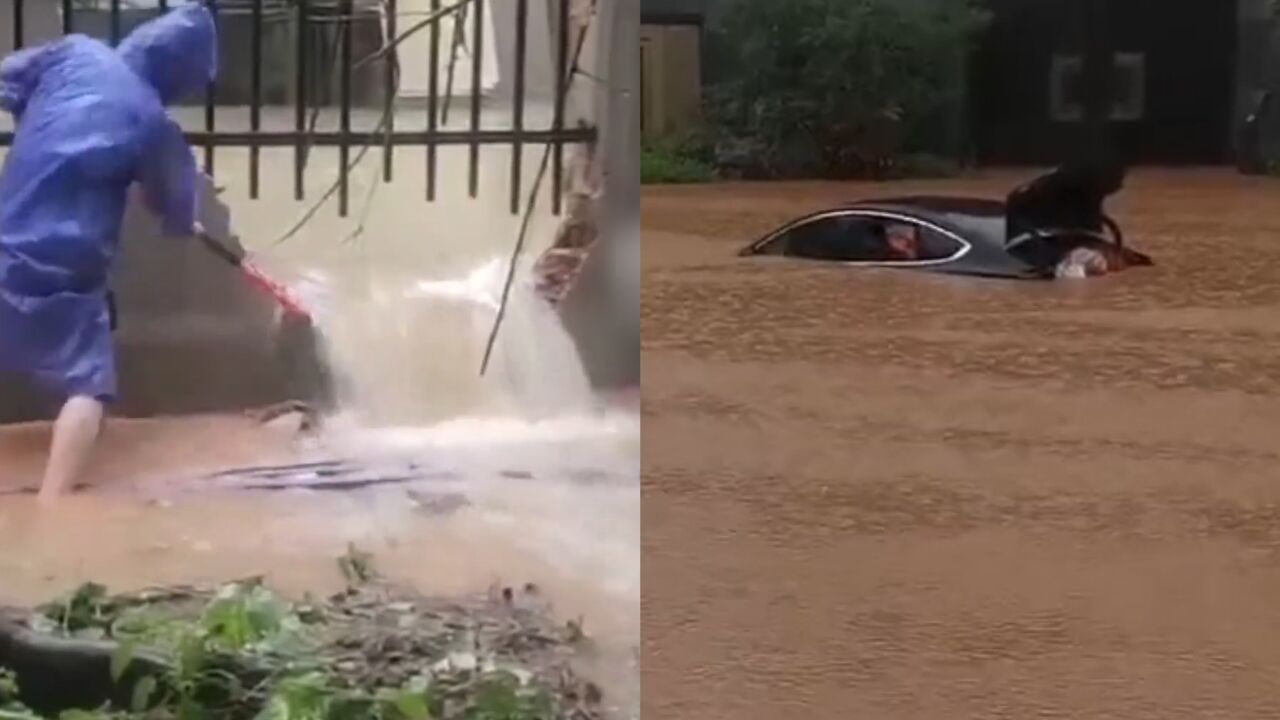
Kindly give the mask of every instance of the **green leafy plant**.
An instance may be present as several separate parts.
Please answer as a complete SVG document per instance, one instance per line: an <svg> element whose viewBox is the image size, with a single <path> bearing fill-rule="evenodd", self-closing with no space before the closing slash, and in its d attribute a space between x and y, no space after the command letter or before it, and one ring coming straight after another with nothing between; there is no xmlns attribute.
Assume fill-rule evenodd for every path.
<svg viewBox="0 0 1280 720"><path fill-rule="evenodd" d="M301 675L284 678L276 686L271 696L255 720L431 720L435 717L430 710L429 692L423 684L394 689L384 688L373 694L334 687L326 675L319 672L310 672Z"/></svg>
<svg viewBox="0 0 1280 720"><path fill-rule="evenodd" d="M20 700L20 691L16 675L10 670L6 668L0 668L0 720L42 720L23 705Z"/></svg>
<svg viewBox="0 0 1280 720"><path fill-rule="evenodd" d="M355 560L366 580L324 601L284 602L256 580L229 584L213 591L169 591L169 603L151 604L143 595L110 596L102 586L86 586L47 609L42 632L57 637L61 647L77 646L78 634L91 628L116 646L108 664L115 702L93 709L68 710L56 717L41 716L21 704L17 676L0 668L0 720L558 720L562 717L599 717L591 713L565 716L562 699L594 709L599 694L578 683L568 666L541 664L551 659L539 650L514 650L511 641L536 628L540 637L568 649L581 640L545 618L502 619L515 625L481 644L471 623L491 608L486 601L473 606L389 593L389 587L374 582L370 558L351 548L344 560ZM103 644L96 638L77 647L100 660Z"/></svg>
<svg viewBox="0 0 1280 720"><path fill-rule="evenodd" d="M0 667L0 707L4 707L12 703L18 702L20 695L20 688L19 688L16 675L10 670L6 668Z"/></svg>
<svg viewBox="0 0 1280 720"><path fill-rule="evenodd" d="M221 649L239 651L259 643L284 631L288 608L269 591L260 585L227 585L206 609L202 618L203 629L208 642Z"/></svg>
<svg viewBox="0 0 1280 720"><path fill-rule="evenodd" d="M333 704L333 692L328 688L326 678L318 672L281 680L256 720L327 720Z"/></svg>
<svg viewBox="0 0 1280 720"><path fill-rule="evenodd" d="M709 182L716 177L716 170L711 163L687 152L679 146L669 142L655 142L644 145L640 150L640 182L644 184L664 184Z"/></svg>
<svg viewBox="0 0 1280 720"><path fill-rule="evenodd" d="M524 689L515 677L506 673L494 673L482 679L477 688L476 697L469 720L552 720L555 716L555 708L551 698L546 693Z"/></svg>
<svg viewBox="0 0 1280 720"><path fill-rule="evenodd" d="M221 588L196 619L164 621L162 633L150 632L139 614L113 626L131 631L119 638L119 644L110 662L113 681L119 683L132 663L143 638L165 639L164 648L172 660L171 670L162 676L143 676L132 688L131 711L141 713L156 705L172 707L177 720L210 720L226 716L226 711L252 704L272 675L268 670L261 670L263 687L246 689L239 673L247 661L251 667L255 658L305 652L307 645L301 634L302 624L286 605L258 582L228 584Z"/></svg>
<svg viewBox="0 0 1280 720"><path fill-rule="evenodd" d="M82 633L87 630L102 632L114 621L118 608L115 602L108 596L106 587L96 583L83 583L62 601L42 607L44 616L57 624L63 633Z"/></svg>

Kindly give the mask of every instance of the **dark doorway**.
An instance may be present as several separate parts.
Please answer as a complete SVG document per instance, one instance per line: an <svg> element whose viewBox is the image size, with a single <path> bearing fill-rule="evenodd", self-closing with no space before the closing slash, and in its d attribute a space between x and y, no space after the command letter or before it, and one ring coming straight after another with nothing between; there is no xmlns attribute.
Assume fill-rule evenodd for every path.
<svg viewBox="0 0 1280 720"><path fill-rule="evenodd" d="M993 22L974 57L972 107L975 137L981 161L996 163L1058 163L1100 150L1107 151L1130 163L1213 164L1229 160L1236 24L1235 2L1223 0L993 0Z"/></svg>

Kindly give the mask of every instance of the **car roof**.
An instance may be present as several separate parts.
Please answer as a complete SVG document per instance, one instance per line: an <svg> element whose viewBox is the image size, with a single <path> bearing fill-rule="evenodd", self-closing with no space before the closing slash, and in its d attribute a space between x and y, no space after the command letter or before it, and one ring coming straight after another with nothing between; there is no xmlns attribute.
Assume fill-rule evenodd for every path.
<svg viewBox="0 0 1280 720"><path fill-rule="evenodd" d="M925 212L964 215L970 215L976 217L1004 217L1006 213L1006 203L1002 200L961 196L921 195L859 200L846 205L852 207L870 205L890 205L901 208L909 208Z"/></svg>

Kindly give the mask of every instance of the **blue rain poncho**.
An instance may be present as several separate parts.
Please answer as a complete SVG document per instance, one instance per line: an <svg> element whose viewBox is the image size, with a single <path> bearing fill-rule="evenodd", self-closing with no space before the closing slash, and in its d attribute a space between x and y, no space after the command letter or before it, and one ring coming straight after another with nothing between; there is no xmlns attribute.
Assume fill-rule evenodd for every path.
<svg viewBox="0 0 1280 720"><path fill-rule="evenodd" d="M215 76L217 64L216 31L212 16L203 6L191 4L138 27L115 49L83 35L71 35L46 45L19 51L0 60L0 107L14 115L17 130L0 176L0 370L27 374L47 389L67 396L85 395L107 402L115 400L117 381L107 302L108 280L131 183L139 182L146 205L160 217L167 235L190 235L196 216L197 168L180 128L167 114L164 106L206 86Z"/></svg>

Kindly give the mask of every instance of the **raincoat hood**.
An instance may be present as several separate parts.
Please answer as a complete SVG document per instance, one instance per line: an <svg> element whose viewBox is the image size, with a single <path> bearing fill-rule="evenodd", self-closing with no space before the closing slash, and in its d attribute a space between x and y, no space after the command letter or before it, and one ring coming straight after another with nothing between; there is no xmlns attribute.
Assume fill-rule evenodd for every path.
<svg viewBox="0 0 1280 720"><path fill-rule="evenodd" d="M118 47L117 51L129 67L153 87L164 104L170 104L201 89L216 78L218 63L217 32L213 16L203 4L192 4L177 9L137 27Z"/></svg>

